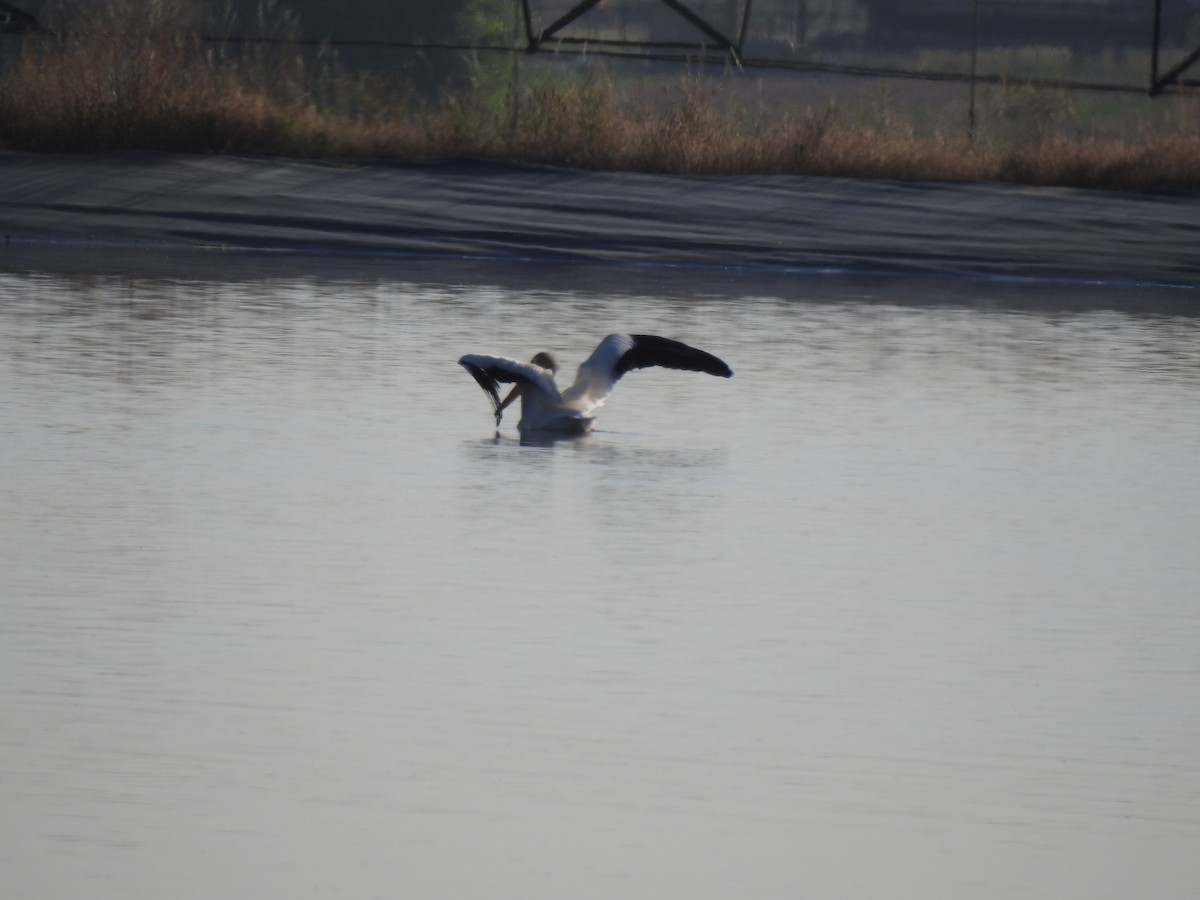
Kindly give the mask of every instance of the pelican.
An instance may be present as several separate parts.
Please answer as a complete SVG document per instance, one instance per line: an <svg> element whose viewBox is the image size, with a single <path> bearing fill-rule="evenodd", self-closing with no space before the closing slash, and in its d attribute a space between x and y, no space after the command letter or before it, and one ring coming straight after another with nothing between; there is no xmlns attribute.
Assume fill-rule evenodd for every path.
<svg viewBox="0 0 1200 900"><path fill-rule="evenodd" d="M595 417L591 414L603 404L620 378L630 370L656 366L698 372L729 378L733 373L725 362L713 355L678 341L651 335L611 334L604 338L578 370L574 384L560 393L555 380L560 365L552 353L540 352L528 363L509 358L477 354L463 355L459 361L489 396L499 428L504 409L520 397L522 413L517 430L523 435L540 432L583 434L592 430ZM504 400L500 398L500 383L516 383Z"/></svg>

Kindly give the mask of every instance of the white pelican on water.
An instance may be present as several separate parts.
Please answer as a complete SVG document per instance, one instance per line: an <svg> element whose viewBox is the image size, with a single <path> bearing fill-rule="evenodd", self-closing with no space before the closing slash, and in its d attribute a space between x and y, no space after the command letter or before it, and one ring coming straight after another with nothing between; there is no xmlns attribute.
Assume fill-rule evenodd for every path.
<svg viewBox="0 0 1200 900"><path fill-rule="evenodd" d="M655 366L706 373L727 378L734 374L725 362L713 355L680 342L658 336L610 334L596 348L591 355L579 368L574 384L560 393L554 378L560 366L551 353L539 352L529 364L503 357L475 354L465 355L458 361L475 379L490 397L498 427L505 408L520 397L522 414L517 428L521 434L548 432L583 434L593 429L594 417L590 414L603 404L620 378L630 370ZM511 392L501 401L500 383L516 383Z"/></svg>

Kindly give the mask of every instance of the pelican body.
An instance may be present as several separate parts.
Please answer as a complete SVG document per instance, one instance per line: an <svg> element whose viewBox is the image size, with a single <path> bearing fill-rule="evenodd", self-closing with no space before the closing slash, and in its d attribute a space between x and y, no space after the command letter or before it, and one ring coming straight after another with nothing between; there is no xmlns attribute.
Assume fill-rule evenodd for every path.
<svg viewBox="0 0 1200 900"><path fill-rule="evenodd" d="M547 352L538 353L529 364L505 357L476 354L465 355L458 361L476 380L490 398L498 427L505 408L520 397L521 415L517 430L523 435L536 433L583 434L592 430L596 418L591 414L603 404L621 377L631 370L655 366L706 373L727 378L734 374L725 362L713 355L675 340L651 335L609 334L579 368L574 384L560 392L555 381L559 366L554 356ZM500 396L500 384L516 385L503 401Z"/></svg>

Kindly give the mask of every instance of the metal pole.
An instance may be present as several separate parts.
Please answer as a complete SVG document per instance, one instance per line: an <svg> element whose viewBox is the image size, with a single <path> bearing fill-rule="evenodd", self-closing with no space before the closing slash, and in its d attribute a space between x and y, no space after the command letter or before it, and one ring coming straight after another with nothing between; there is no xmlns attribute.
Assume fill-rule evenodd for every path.
<svg viewBox="0 0 1200 900"><path fill-rule="evenodd" d="M738 33L736 49L739 56L743 55L743 48L750 18L752 0L745 0L743 9L743 13L740 26Z"/></svg>
<svg viewBox="0 0 1200 900"><path fill-rule="evenodd" d="M968 124L968 142L973 142L975 134L976 116L976 94L977 64L979 33L979 0L973 0L972 15L970 78Z"/></svg>
<svg viewBox="0 0 1200 900"><path fill-rule="evenodd" d="M522 11L521 0L513 0L512 45L509 96L509 123L510 139L515 137L518 125L519 89L519 77L520 55L516 50L519 41L522 24Z"/></svg>
<svg viewBox="0 0 1200 900"><path fill-rule="evenodd" d="M1161 32L1161 12L1162 0L1154 0L1152 30L1152 40L1150 64L1150 73L1149 96L1155 96L1162 90L1159 81L1159 48Z"/></svg>

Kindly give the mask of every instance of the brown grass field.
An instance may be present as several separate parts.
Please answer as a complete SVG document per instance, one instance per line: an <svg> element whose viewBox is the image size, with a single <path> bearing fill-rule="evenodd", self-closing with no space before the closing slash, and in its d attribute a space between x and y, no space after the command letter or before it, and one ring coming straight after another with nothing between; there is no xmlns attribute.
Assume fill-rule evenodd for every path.
<svg viewBox="0 0 1200 900"><path fill-rule="evenodd" d="M602 69L585 74L526 74L518 84L502 74L490 86L448 95L436 104L418 103L360 76L317 73L285 44L246 54L180 37L189 25L185 6L159 0L116 0L97 9L73 38L28 40L0 74L0 145L10 149L50 152L144 150L337 158L417 160L471 156L590 169L685 174L790 174L865 178L978 180L1115 189L1200 189L1200 106L1194 98L1132 99L1125 108L1157 106L1154 116L1125 115L1117 127L1066 93L1007 85L980 90L976 123L969 135L960 112L965 86L923 88L885 84L857 90L858 102L837 104L821 81L805 81L806 97L789 90L798 80L751 83L744 74L686 75L649 84L618 79ZM141 3L138 16L128 15L130 3Z"/></svg>

